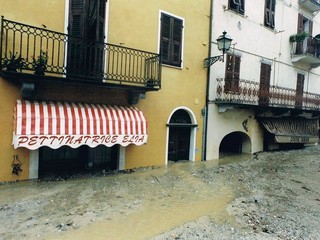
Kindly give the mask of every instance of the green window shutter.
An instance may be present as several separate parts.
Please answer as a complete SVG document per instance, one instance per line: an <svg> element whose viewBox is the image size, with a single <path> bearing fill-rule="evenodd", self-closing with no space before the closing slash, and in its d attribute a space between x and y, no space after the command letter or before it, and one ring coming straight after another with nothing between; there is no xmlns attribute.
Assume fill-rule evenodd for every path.
<svg viewBox="0 0 320 240"><path fill-rule="evenodd" d="M172 54L172 61L173 65L177 66L181 66L181 54L182 36L182 30L183 24L182 20L178 19L173 19L173 42L172 47L173 45Z"/></svg>
<svg viewBox="0 0 320 240"><path fill-rule="evenodd" d="M162 59L162 63L175 66L181 66L181 59L182 39L182 35L183 21L180 19L175 18L166 14L162 13L161 18L161 39L160 48Z"/></svg>
<svg viewBox="0 0 320 240"><path fill-rule="evenodd" d="M162 62L165 64L169 64L169 60L170 52L169 54L170 48L170 16L166 14L162 14L161 19L161 50Z"/></svg>

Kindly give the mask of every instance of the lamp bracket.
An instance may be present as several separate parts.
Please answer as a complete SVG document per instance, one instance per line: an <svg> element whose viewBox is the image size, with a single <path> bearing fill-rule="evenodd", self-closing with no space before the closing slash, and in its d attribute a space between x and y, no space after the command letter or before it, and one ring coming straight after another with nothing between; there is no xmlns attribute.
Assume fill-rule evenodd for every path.
<svg viewBox="0 0 320 240"><path fill-rule="evenodd" d="M220 56L215 56L204 59L204 67L207 68L208 68L216 62L219 61L224 61L223 56L225 55L218 55Z"/></svg>

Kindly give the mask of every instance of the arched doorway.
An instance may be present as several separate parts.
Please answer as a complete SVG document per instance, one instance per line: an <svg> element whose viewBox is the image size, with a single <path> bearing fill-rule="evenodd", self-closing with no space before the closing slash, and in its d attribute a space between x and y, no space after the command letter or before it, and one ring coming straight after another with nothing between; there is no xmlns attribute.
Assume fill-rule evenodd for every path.
<svg viewBox="0 0 320 240"><path fill-rule="evenodd" d="M251 143L250 139L245 133L241 132L232 132L224 137L221 142L219 148L219 157L227 155L230 155L238 153L250 153L251 151Z"/></svg>
<svg viewBox="0 0 320 240"><path fill-rule="evenodd" d="M191 114L185 109L177 109L172 115L168 124L169 129L168 146L168 153L167 157L169 161L189 160L193 160L194 156L194 130L197 125L193 123L194 121Z"/></svg>

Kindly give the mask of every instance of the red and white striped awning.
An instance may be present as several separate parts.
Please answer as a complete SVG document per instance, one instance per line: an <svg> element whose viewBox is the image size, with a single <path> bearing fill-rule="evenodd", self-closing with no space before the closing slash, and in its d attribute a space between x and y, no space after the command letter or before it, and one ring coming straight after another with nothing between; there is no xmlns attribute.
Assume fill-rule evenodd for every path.
<svg viewBox="0 0 320 240"><path fill-rule="evenodd" d="M14 148L23 147L33 150L43 146L47 146L51 148L56 149L62 146L68 146L76 148L82 145L87 145L91 147L95 147L99 145L111 146L118 144L125 146L130 144L141 145L147 143L147 123L142 111L134 107L109 106L100 104L96 104L57 102L43 102L18 100L15 108L13 142Z"/></svg>

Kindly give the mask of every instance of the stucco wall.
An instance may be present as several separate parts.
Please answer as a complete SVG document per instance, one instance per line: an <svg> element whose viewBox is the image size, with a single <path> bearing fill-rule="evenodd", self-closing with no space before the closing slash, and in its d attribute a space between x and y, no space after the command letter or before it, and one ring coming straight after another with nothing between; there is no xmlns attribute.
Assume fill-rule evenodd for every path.
<svg viewBox="0 0 320 240"><path fill-rule="evenodd" d="M6 181L23 180L29 178L29 150L21 148L15 150L12 145L13 123L14 105L15 107L16 100L20 98L20 89L19 84L14 84L7 80L0 77L0 181ZM40 6L38 0L33 0L25 1L21 0L9 1L1 0L0 3L1 6L0 11L0 15L5 17L6 19L23 23L40 27L45 24L48 29L63 32L64 24L65 2L58 0L42 0ZM17 155L22 164L22 171L19 176L12 174L12 164L14 155Z"/></svg>
<svg viewBox="0 0 320 240"><path fill-rule="evenodd" d="M213 160L219 158L219 149L221 142L225 136L231 133L236 132L242 132L250 138L250 147L246 146L247 150L249 150L245 152L252 154L263 150L263 131L261 127L255 118L253 111L242 109L224 109L224 111L219 113L218 106L214 104L209 104L208 127L207 146L207 160ZM247 128L246 130L243 125L244 121Z"/></svg>
<svg viewBox="0 0 320 240"><path fill-rule="evenodd" d="M0 141L0 181L9 181L20 180L28 178L29 164L29 151L25 149L14 150L11 144L12 142L13 127L14 107L16 100L19 96L19 90L15 85L11 84L0 77ZM23 170L19 176L12 174L12 166L14 155L18 155L18 159L22 162L22 170Z"/></svg>
<svg viewBox="0 0 320 240"><path fill-rule="evenodd" d="M320 85L313 84L318 81L320 74L320 67L310 69L310 65L298 64L293 64L291 60L291 45L289 41L289 36L297 33L298 13L302 14L313 22L313 36L320 34L320 29L319 14L313 14L305 10L299 5L298 0L289 1L276 1L275 14L275 30L264 27L264 9L265 1L245 1L245 12L244 16L227 9L228 7L228 0L214 1L212 39L215 41L224 30L233 38L233 44L230 53L233 51L241 55L240 79L260 82L260 61L269 61L272 66L271 77L271 84L296 89L297 73L305 74L305 91L316 93L320 93ZM210 67L213 73L211 77L212 88L215 88L216 78L224 77L225 69L220 62ZM217 44L213 44L212 51L212 55L219 55ZM211 91L211 100L214 96L214 91Z"/></svg>
<svg viewBox="0 0 320 240"><path fill-rule="evenodd" d="M162 68L162 89L157 92L148 92L145 99L141 100L137 106L140 109L144 112L148 121L148 141L146 146L137 147L133 146L127 147L126 156L126 167L131 168L140 166L161 165L165 164L167 137L166 124L170 115L174 109L183 106L191 109L195 116L199 127L196 136L196 160L201 160L203 121L201 114L201 110L205 105L206 69L203 68L203 59L208 56L209 22L210 1L203 0L186 2L181 0L175 1L149 1L119 0L110 2L109 29L108 42L122 45L129 47L143 49L154 52L158 52L159 44L159 11L161 10L185 19L184 35L183 60L183 69L164 66Z"/></svg>
<svg viewBox="0 0 320 240"><path fill-rule="evenodd" d="M245 14L241 15L233 11L228 9L228 0L222 0L218 1L214 1L213 11L212 38L214 42L223 31L227 31L233 40L231 49L228 53L233 53L241 57L240 72L240 79L260 83L260 68L261 62L266 63L271 65L271 69L270 84L276 86L295 90L297 83L297 73L305 74L304 91L319 94L320 90L319 80L320 76L320 67L312 68L308 65L304 64L293 64L291 58L291 45L289 41L290 35L297 33L298 14L300 13L313 22L313 36L317 35L320 31L319 14L308 12L299 5L298 0L286 1L276 1L275 12L275 27L273 30L264 26L264 17L265 1L245 1ZM254 110L250 111L250 107L246 110L241 110L238 108L231 109L223 113L218 113L218 107L212 103L209 108L207 156L207 159L214 159L219 157L219 145L224 136L234 131L244 131L241 123L244 119L248 119L248 125L250 130L247 133L251 140L252 146L252 153L263 150L263 131L262 127L254 118ZM214 101L217 96L217 78L225 78L225 63L218 62L211 66L210 83L210 100ZM211 56L215 56L220 54L216 44L213 44Z"/></svg>

